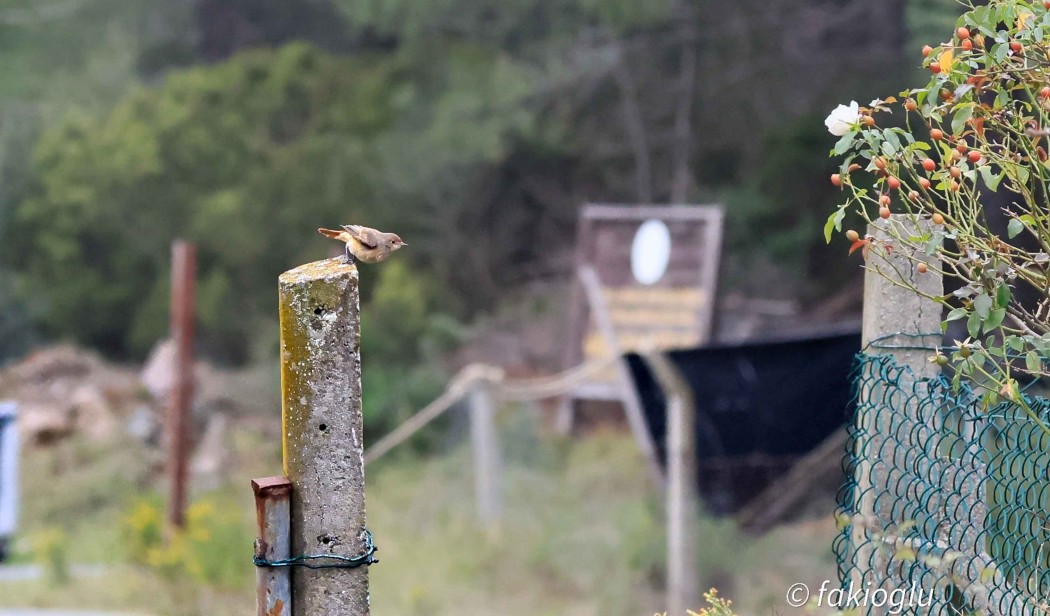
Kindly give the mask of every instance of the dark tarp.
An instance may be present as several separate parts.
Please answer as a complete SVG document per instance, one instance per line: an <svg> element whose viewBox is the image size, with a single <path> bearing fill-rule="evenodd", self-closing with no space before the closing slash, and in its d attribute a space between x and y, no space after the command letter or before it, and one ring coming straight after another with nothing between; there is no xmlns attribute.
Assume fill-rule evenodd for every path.
<svg viewBox="0 0 1050 616"><path fill-rule="evenodd" d="M855 355L860 349L860 333L849 333L801 339L714 346L670 351L668 356L693 389L697 408L696 445L700 491L712 513L726 513L738 509L836 430L841 429L851 415L852 387L850 378ZM666 408L663 394L643 359L634 353L626 356L644 409L648 428L662 465L665 461Z"/></svg>

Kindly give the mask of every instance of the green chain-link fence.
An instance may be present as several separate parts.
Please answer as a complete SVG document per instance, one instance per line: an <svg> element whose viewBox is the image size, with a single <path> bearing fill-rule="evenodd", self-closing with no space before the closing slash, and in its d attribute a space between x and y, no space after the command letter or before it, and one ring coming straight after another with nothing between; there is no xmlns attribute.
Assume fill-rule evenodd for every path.
<svg viewBox="0 0 1050 616"><path fill-rule="evenodd" d="M907 602L903 614L1050 614L1050 438L1035 421L1010 402L987 407L981 395L965 385L954 391L948 377L923 378L880 351L877 342L859 356L855 379L858 400L845 467L847 483L841 492L839 518L842 531L835 544L844 598L851 590L861 602L838 607L856 614L887 614L889 602L874 608L873 593L881 587L884 597L896 590ZM1050 421L1050 401L1032 396L1027 400L1044 422Z"/></svg>

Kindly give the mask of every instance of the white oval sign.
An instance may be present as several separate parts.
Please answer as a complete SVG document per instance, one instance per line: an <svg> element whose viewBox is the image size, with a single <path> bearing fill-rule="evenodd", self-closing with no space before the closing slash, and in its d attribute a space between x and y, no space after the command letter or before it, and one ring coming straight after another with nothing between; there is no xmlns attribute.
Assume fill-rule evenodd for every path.
<svg viewBox="0 0 1050 616"><path fill-rule="evenodd" d="M636 280L643 285L650 285L660 280L666 271L670 260L671 242L670 233L666 224L659 220L651 219L646 221L640 226L633 239L631 250L631 270Z"/></svg>

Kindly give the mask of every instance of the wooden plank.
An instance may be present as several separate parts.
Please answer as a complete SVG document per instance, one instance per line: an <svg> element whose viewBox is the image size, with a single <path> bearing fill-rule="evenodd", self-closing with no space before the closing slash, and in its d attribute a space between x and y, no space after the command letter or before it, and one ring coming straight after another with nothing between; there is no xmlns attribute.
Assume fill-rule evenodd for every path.
<svg viewBox="0 0 1050 616"><path fill-rule="evenodd" d="M643 409L628 366L622 354L615 329L609 315L601 290L601 284L596 273L592 268L585 266L579 271L579 277L591 311L599 330L606 341L607 347L615 357L620 359L615 363L617 376L616 385L619 391L620 401L624 407L628 423L638 445L649 466L651 475L662 484L663 476L656 454L655 448L645 422Z"/></svg>

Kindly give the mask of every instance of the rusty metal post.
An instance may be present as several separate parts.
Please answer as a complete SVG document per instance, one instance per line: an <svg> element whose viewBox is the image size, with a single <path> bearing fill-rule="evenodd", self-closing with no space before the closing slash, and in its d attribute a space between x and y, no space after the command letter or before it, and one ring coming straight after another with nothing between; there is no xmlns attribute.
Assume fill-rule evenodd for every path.
<svg viewBox="0 0 1050 616"><path fill-rule="evenodd" d="M285 477L268 477L251 481L255 499L258 529L255 550L256 558L272 562L290 558L290 498L293 484ZM259 566L257 570L257 616L292 616L291 588L291 569L287 567L273 567Z"/></svg>
<svg viewBox="0 0 1050 616"><path fill-rule="evenodd" d="M170 485L168 508L168 521L174 527L183 528L187 494L186 484L187 480L188 419L193 396L193 355L196 259L194 246L182 240L175 240L172 246L172 280L170 333L176 350L173 384L166 420L166 433L168 451L167 468Z"/></svg>
<svg viewBox="0 0 1050 616"><path fill-rule="evenodd" d="M338 258L309 263L282 274L279 279L282 379L282 418L285 474L293 484L291 499L292 555L330 554L352 558L365 552L365 498L361 380L359 293L357 267ZM368 567L295 569L291 577L295 616L368 616Z"/></svg>

